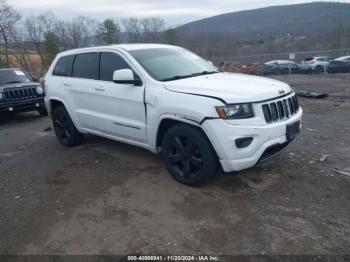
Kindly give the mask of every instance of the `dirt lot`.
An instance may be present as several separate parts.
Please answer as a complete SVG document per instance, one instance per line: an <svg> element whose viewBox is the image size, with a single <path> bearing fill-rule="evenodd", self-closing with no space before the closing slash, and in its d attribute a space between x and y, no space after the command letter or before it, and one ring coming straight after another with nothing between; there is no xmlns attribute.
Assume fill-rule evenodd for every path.
<svg viewBox="0 0 350 262"><path fill-rule="evenodd" d="M272 160L246 171L228 176L219 176L209 185L199 188L188 188L173 181L158 157L142 149L90 136L83 145L72 149L65 148L58 144L52 131L47 129L51 124L49 118L39 118L36 113L0 116L0 254L128 254L133 253L164 254L350 254L350 176L336 174L332 170L336 167L345 169L350 167L350 75L332 76L305 76L279 77L299 90L320 91L331 94L330 98L315 100L299 99L305 113L302 134L288 150ZM319 160L328 154L324 162Z"/></svg>

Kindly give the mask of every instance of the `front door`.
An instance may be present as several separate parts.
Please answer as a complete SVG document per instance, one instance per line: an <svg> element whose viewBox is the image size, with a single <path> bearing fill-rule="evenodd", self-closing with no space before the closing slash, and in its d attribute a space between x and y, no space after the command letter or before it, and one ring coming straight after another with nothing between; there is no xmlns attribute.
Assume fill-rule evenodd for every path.
<svg viewBox="0 0 350 262"><path fill-rule="evenodd" d="M125 84L117 84L112 81L114 71L120 69L131 68L121 56L113 52L103 52L101 53L94 53L80 54L76 56L73 66L73 71L70 86L71 91L73 94L76 111L78 118L83 129L119 138L141 142L145 142L146 138L146 124L145 109L143 101L144 91L145 85L137 86Z"/></svg>

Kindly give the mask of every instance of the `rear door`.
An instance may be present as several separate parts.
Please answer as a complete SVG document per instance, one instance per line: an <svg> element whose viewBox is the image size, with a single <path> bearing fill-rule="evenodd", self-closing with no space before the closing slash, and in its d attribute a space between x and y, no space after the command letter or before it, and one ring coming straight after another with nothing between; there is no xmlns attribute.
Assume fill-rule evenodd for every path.
<svg viewBox="0 0 350 262"><path fill-rule="evenodd" d="M68 94L67 99L69 100L69 104L75 115L79 123L81 128L95 130L98 117L98 111L97 113L98 106L95 100L96 88L98 84L99 76L99 60L100 52L92 52L88 53L76 54L72 68L72 73L70 78L66 78L63 83L65 89Z"/></svg>

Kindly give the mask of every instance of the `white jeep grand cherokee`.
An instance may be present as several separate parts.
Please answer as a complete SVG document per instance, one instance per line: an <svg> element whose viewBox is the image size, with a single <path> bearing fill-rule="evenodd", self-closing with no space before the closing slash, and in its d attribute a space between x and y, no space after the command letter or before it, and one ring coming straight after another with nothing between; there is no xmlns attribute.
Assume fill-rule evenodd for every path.
<svg viewBox="0 0 350 262"><path fill-rule="evenodd" d="M46 104L53 121L53 126L58 139L64 146L74 146L82 142L84 134L88 133L139 146L156 153L161 153L167 168L173 177L181 183L192 186L203 184L216 173L219 164L225 172L237 171L249 168L281 151L293 140L300 131L302 112L295 94L287 84L270 79L231 73L222 73L210 63L187 50L173 46L149 44L128 44L111 46L87 48L59 53L45 76Z"/></svg>

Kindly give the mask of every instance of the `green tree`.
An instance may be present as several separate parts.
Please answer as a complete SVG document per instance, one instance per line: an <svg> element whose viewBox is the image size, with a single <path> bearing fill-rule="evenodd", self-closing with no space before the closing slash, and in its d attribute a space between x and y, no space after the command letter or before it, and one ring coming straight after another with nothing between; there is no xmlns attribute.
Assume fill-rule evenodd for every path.
<svg viewBox="0 0 350 262"><path fill-rule="evenodd" d="M44 42L46 47L47 53L47 61L49 65L55 57L59 51L59 45L58 47L59 40L58 36L53 32L46 32L44 36Z"/></svg>
<svg viewBox="0 0 350 262"><path fill-rule="evenodd" d="M114 44L119 43L119 39L120 27L118 22L116 22L112 19L107 19L101 23L98 30L98 36L101 41L106 44Z"/></svg>
<svg viewBox="0 0 350 262"><path fill-rule="evenodd" d="M164 34L165 40L166 43L169 44L174 45L178 44L179 38L179 37L178 33L176 29L170 29L166 30Z"/></svg>

